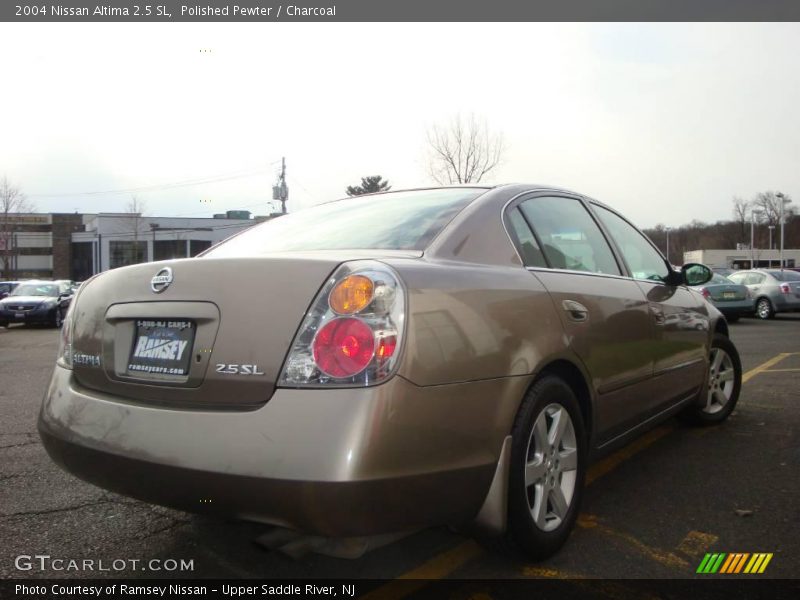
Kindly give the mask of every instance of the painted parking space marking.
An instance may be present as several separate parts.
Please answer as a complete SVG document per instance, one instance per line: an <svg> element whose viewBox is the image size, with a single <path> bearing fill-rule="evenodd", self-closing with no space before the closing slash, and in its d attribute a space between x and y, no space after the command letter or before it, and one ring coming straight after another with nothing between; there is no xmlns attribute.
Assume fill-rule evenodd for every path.
<svg viewBox="0 0 800 600"><path fill-rule="evenodd" d="M758 374L766 371L786 358L790 356L800 354L796 352L791 352L787 353L780 353L758 366L745 373L742 377L742 383L745 383Z"/></svg>
<svg viewBox="0 0 800 600"><path fill-rule="evenodd" d="M628 546L647 558L664 566L673 569L679 569L683 570L689 567L689 563L684 559L674 553L665 551L648 545L638 539L632 535L612 528L599 522L596 516L587 514L578 516L577 524L580 528L593 529L623 542Z"/></svg>
<svg viewBox="0 0 800 600"><path fill-rule="evenodd" d="M676 548L680 552L685 555L694 558L699 557L706 553L709 548L719 540L718 536L708 533L696 531L690 531Z"/></svg>
<svg viewBox="0 0 800 600"><path fill-rule="evenodd" d="M675 426L671 425L663 425L652 430L625 447L606 458L599 461L590 467L587 473L586 480L586 485L589 485L597 479L605 475L633 456L651 445L663 437L675 430Z"/></svg>

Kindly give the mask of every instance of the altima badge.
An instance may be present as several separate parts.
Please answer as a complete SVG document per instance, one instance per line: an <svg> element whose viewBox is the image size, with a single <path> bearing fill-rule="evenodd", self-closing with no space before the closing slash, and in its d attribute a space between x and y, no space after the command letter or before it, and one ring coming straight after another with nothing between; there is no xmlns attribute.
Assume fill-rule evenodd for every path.
<svg viewBox="0 0 800 600"><path fill-rule="evenodd" d="M151 290L155 293L159 293L165 290L173 281L173 273L171 267L165 267L160 270L157 273L151 280Z"/></svg>

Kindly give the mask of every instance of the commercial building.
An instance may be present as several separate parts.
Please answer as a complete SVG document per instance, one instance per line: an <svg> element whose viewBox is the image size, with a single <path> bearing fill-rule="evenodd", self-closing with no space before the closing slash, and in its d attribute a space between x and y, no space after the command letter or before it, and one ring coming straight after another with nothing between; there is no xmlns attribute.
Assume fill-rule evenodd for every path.
<svg viewBox="0 0 800 600"><path fill-rule="evenodd" d="M12 214L6 219L8 232L3 238L0 250L0 273L4 273L5 259L11 266L9 277L15 279L36 278L84 280L98 272L131 264L195 256L215 244L265 219L261 218L252 219L247 211L231 211L211 218L151 217L128 213L70 214Z"/></svg>
<svg viewBox="0 0 800 600"><path fill-rule="evenodd" d="M780 268L780 250L774 249L743 248L741 249L721 249L699 250L684 252L683 256L684 264L690 262L703 264L714 267L738 269L759 268ZM792 268L800 264L800 249L784 249L783 253L784 261L784 267Z"/></svg>

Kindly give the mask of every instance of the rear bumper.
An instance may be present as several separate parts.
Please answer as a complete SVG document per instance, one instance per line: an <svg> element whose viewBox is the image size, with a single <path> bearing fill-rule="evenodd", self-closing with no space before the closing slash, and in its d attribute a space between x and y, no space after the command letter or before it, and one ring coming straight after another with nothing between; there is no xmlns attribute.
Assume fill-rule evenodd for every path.
<svg viewBox="0 0 800 600"><path fill-rule="evenodd" d="M397 377L382 386L355 390L277 390L268 403L257 410L245 412L170 410L124 403L78 387L68 370L57 367L40 412L39 430L47 452L62 468L95 485L152 503L195 512L203 512L275 524L326 536L353 536L395 532L434 525L466 523L476 515L486 497L516 407L501 398L522 398L526 377L421 389Z"/></svg>
<svg viewBox="0 0 800 600"><path fill-rule="evenodd" d="M714 301L713 303L716 308L726 316L735 316L752 315L755 310L755 299L744 299L746 300L734 301Z"/></svg>

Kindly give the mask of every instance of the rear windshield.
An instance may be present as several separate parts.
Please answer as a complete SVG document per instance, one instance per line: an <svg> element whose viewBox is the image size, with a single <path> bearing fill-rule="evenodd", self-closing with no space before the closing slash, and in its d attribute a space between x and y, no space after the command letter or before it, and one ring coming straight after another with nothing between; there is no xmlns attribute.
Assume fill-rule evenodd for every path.
<svg viewBox="0 0 800 600"><path fill-rule="evenodd" d="M780 281L800 281L800 273L792 271L785 270L783 271L769 271L770 274L776 279Z"/></svg>
<svg viewBox="0 0 800 600"><path fill-rule="evenodd" d="M711 283L720 284L728 284L732 283L732 280L725 276L715 272L712 276Z"/></svg>
<svg viewBox="0 0 800 600"><path fill-rule="evenodd" d="M485 190L472 188L451 188L391 193L353 198L323 204L283 216L254 227L210 250L204 256L217 257L259 255L273 252L339 249L376 249L423 250L454 216Z"/></svg>

